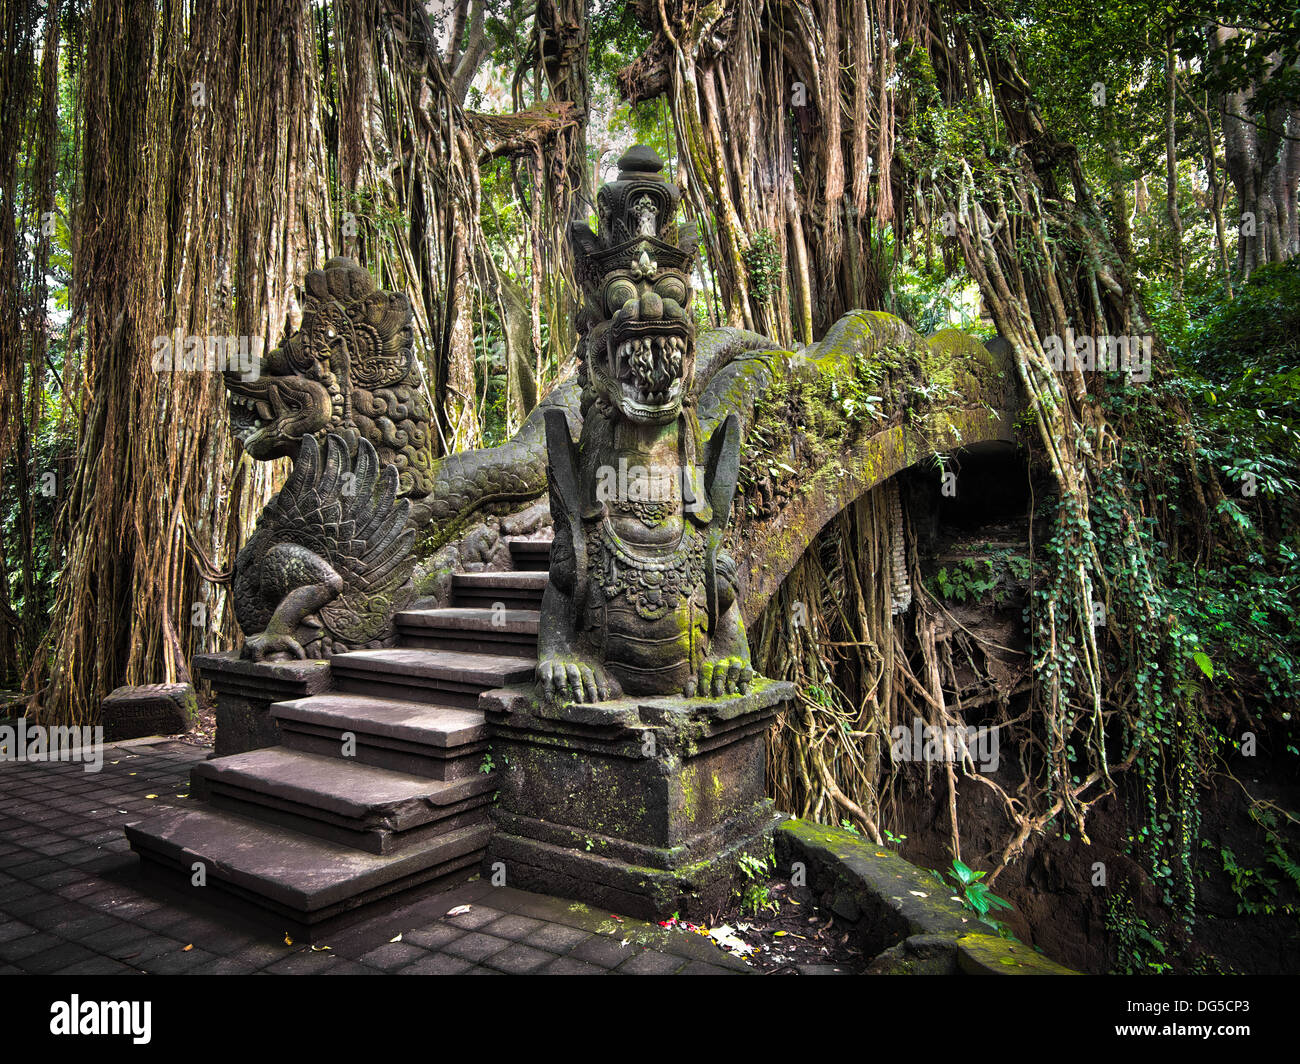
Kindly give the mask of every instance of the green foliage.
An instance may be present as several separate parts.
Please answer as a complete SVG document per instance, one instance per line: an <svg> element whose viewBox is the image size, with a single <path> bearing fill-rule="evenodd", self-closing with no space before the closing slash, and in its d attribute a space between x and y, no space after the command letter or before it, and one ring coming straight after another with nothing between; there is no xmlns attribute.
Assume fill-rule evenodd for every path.
<svg viewBox="0 0 1300 1064"><path fill-rule="evenodd" d="M506 402L507 398L506 343L495 314L485 314L485 328L476 330L472 337L476 375L482 400L482 429L485 446L497 446L507 438Z"/></svg>
<svg viewBox="0 0 1300 1064"><path fill-rule="evenodd" d="M775 237L771 231L765 229L754 235L742 256L749 279L749 292L755 303L766 304L779 292L781 280L781 260Z"/></svg>
<svg viewBox="0 0 1300 1064"><path fill-rule="evenodd" d="M756 916L759 912L769 909L774 913L778 912L780 907L779 900L771 896L771 892L767 882L771 869L771 862L751 854L742 854L738 860L738 866L746 881L740 892L740 907L742 912Z"/></svg>
<svg viewBox="0 0 1300 1064"><path fill-rule="evenodd" d="M39 432L31 444L30 465L18 475L5 477L0 489L0 541L5 547L5 572L8 582L8 599L18 616L29 622L47 617L52 606L56 585L65 560L54 548L55 518L64 475L75 448L75 423L70 419L58 419L55 412L61 396L47 396L46 413ZM23 577L20 492L32 510L33 520L32 555L34 559L31 601ZM47 485L57 489L52 492L46 490Z"/></svg>
<svg viewBox="0 0 1300 1064"><path fill-rule="evenodd" d="M1162 930L1150 926L1146 920L1137 915L1136 908L1127 884L1116 887L1106 902L1105 926L1111 934L1116 953L1114 973L1127 975L1160 974L1168 971L1171 966L1168 959L1170 948Z"/></svg>
<svg viewBox="0 0 1300 1064"><path fill-rule="evenodd" d="M1224 843L1218 848L1221 867L1228 877L1237 900L1237 910L1239 914L1300 916L1300 865L1289 849L1289 842L1283 833L1277 811L1255 802L1249 809L1250 819L1263 830L1266 868L1250 867L1242 863L1232 849Z"/></svg>
<svg viewBox="0 0 1300 1064"><path fill-rule="evenodd" d="M1205 778L1212 730L1205 716L1194 676L1202 673L1193 656L1201 649L1199 636L1176 611L1158 563L1163 554L1154 520L1134 529L1131 510L1121 496L1122 473L1115 467L1106 473L1091 503L1096 549L1105 569L1112 597L1110 614L1129 619L1113 644L1131 681L1136 710L1126 721L1128 747L1135 755L1142 793L1143 817L1132 841L1148 855L1150 875L1161 890L1165 904L1182 912L1185 921L1190 921L1196 895L1192 856L1200 827L1199 788ZM1141 553L1133 549L1133 536L1147 548ZM1145 562L1156 559L1155 573Z"/></svg>
<svg viewBox="0 0 1300 1064"><path fill-rule="evenodd" d="M1170 601L1189 630L1197 633L1215 667L1216 681L1278 706L1300 699L1300 649L1295 638L1300 622L1294 591L1300 584L1300 259L1258 269L1232 300L1219 288L1199 296L1190 325L1167 336L1180 375L1164 387L1181 388L1190 400L1203 456L1219 478L1224 498L1216 510L1241 540L1235 550L1222 550L1211 565L1171 558L1162 574ZM1142 456L1144 464L1168 458L1154 451ZM1140 395L1121 399L1136 411ZM1156 391L1150 401L1158 406L1164 393Z"/></svg>
<svg viewBox="0 0 1300 1064"><path fill-rule="evenodd" d="M1211 62L1202 63L1196 74L1196 85L1216 97L1242 89L1253 90L1256 113L1265 113L1276 105L1300 101L1300 12L1293 0L1196 0L1177 6L1177 22L1180 50L1191 59L1203 56L1205 26L1216 24L1253 29L1251 33L1240 33L1223 42Z"/></svg>
<svg viewBox="0 0 1300 1064"><path fill-rule="evenodd" d="M1031 564L1029 559L1005 547L973 557L959 559L950 566L942 566L929 581L929 589L940 599L964 604L987 600L997 607L1005 602L1013 586L1029 579Z"/></svg>
<svg viewBox="0 0 1300 1064"><path fill-rule="evenodd" d="M954 565L950 575L948 567L941 568L934 576L934 590L945 600L963 603L980 599L998 585L998 577L994 573L992 561L986 558L973 559L963 559Z"/></svg>
<svg viewBox="0 0 1300 1064"><path fill-rule="evenodd" d="M957 897L965 907L975 913L981 922L992 928L1002 937L1012 937L1003 924L990 914L999 910L1014 910L1010 902L992 892L982 881L986 873L974 870L958 859L954 859L946 879L936 871L931 872L946 887L955 888Z"/></svg>
<svg viewBox="0 0 1300 1064"><path fill-rule="evenodd" d="M1300 695L1300 648L1296 647L1295 633L1300 627L1300 614L1295 601L1295 588L1300 585L1300 556L1294 534L1282 542L1250 551L1240 560L1227 560L1223 566L1205 567L1182 562L1173 563L1168 567L1169 600L1190 629L1199 634L1215 665L1212 679L1280 707L1293 704Z"/></svg>
<svg viewBox="0 0 1300 1064"><path fill-rule="evenodd" d="M1229 486L1225 493L1241 498L1243 487L1251 477L1256 494L1289 500L1294 507L1300 487L1300 258L1259 268L1233 299L1209 303L1204 316L1175 341L1174 352L1187 378L1187 389L1196 401L1196 415L1207 452Z"/></svg>
<svg viewBox="0 0 1300 1064"><path fill-rule="evenodd" d="M930 263L913 263L906 259L894 265L890 274L889 309L907 322L923 336L948 328L956 328L985 340L994 333L992 326L979 317L979 292L964 268L948 273L940 259Z"/></svg>
<svg viewBox="0 0 1300 1064"><path fill-rule="evenodd" d="M619 69L644 53L652 42L651 34L638 21L634 5L618 0L592 0L590 12L590 62L593 74L612 79Z"/></svg>
<svg viewBox="0 0 1300 1064"><path fill-rule="evenodd" d="M1156 315L1179 372L1140 387L1112 383L1102 397L1108 420L1125 434L1119 462L1107 469L1089 502L1090 520L1082 524L1066 506L1058 516L1061 528L1043 552L1047 571L1065 572L1095 551L1103 566L1110 595L1105 644L1120 666L1115 675L1131 678L1133 710L1126 714L1126 748L1135 755L1144 813L1129 842L1144 855L1164 902L1190 926L1197 896L1192 866L1200 828L1200 794L1215 753L1233 746L1205 711L1211 689L1218 700L1230 692L1282 710L1300 696L1300 613L1292 601L1300 579L1300 544L1296 532L1297 453L1295 410L1300 271L1292 264L1264 269L1230 301L1225 291L1202 285L1193 292L1186 322L1174 314ZM1189 400L1202 458L1226 498L1211 517L1223 524L1209 553L1179 551L1177 542L1203 543L1207 532L1196 515L1179 507L1189 490L1179 419ZM1059 642L1039 679L1058 679L1067 686L1078 649L1068 635ZM1087 719L1076 714L1052 724L1071 737ZM1095 731L1090 741L1096 761L1104 766L1104 749ZM1051 587L1036 590L1040 606L1048 603ZM1130 928L1130 941L1141 942L1141 928Z"/></svg>

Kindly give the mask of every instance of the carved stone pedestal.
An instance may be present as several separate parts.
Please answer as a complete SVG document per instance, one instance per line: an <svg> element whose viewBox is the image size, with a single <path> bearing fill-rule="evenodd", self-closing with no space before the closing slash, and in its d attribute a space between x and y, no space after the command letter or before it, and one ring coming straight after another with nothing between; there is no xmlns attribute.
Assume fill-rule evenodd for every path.
<svg viewBox="0 0 1300 1064"><path fill-rule="evenodd" d="M194 665L200 676L211 684L216 696L216 731L214 756L219 757L277 745L280 741L280 729L268 711L273 703L303 698L323 692L330 687L330 667L327 661L257 662L241 659L237 650L221 653L201 654L194 657Z"/></svg>
<svg viewBox="0 0 1300 1064"><path fill-rule="evenodd" d="M662 919L675 912L702 918L726 905L741 881L740 856L768 857L775 818L764 785L766 733L772 718L794 695L793 684L756 679L749 694L724 698L632 697L585 705L544 703L532 686L485 692L479 701L491 728L491 756L502 781L493 817L497 825L484 864L485 879L503 874L508 886L569 897L634 917Z"/></svg>

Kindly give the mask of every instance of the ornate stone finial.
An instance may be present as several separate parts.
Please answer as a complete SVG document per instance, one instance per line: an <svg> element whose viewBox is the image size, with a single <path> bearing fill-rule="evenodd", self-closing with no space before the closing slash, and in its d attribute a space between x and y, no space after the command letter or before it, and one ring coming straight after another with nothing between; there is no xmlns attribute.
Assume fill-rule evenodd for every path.
<svg viewBox="0 0 1300 1064"><path fill-rule="evenodd" d="M627 150L617 163L622 173L657 173L663 169L664 163L661 157L650 147L643 145L635 145Z"/></svg>

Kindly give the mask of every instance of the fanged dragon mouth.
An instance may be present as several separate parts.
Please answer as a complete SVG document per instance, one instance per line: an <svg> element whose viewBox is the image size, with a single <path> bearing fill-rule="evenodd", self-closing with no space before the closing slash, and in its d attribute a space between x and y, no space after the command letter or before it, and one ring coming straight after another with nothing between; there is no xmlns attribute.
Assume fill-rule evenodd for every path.
<svg viewBox="0 0 1300 1064"><path fill-rule="evenodd" d="M269 403L265 400L243 395L231 390L227 396L232 428L245 447L262 436L275 420L274 413Z"/></svg>
<svg viewBox="0 0 1300 1064"><path fill-rule="evenodd" d="M674 409L679 403L684 387L683 370L687 341L680 333L655 333L625 336L614 348L614 376L629 407L639 413L653 414Z"/></svg>

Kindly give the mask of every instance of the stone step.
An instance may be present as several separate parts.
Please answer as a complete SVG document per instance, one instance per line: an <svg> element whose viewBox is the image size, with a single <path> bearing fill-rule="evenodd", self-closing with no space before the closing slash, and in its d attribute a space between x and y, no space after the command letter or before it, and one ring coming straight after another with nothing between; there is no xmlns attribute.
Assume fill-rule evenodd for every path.
<svg viewBox="0 0 1300 1064"><path fill-rule="evenodd" d="M274 704L269 712L279 725L284 747L358 763L437 780L467 779L480 774L488 744L488 731L483 714L477 710L339 691Z"/></svg>
<svg viewBox="0 0 1300 1064"><path fill-rule="evenodd" d="M276 826L257 823L229 812L197 805L167 810L146 821L126 825L129 844L142 858L142 867L182 889L207 892L213 887L243 900L262 913L274 918L277 927L311 938L326 926L338 926L341 918L354 916L364 907L411 888L467 877L480 860L492 828L481 823L450 832L431 844L380 856ZM194 885L195 863L203 865L206 886Z"/></svg>
<svg viewBox="0 0 1300 1064"><path fill-rule="evenodd" d="M511 609L440 608L407 610L397 614L395 620L400 642L405 647L474 652L495 652L513 656L536 656L539 611Z"/></svg>
<svg viewBox="0 0 1300 1064"><path fill-rule="evenodd" d="M552 540L544 540L512 538L507 541L516 570L549 570Z"/></svg>
<svg viewBox="0 0 1300 1064"><path fill-rule="evenodd" d="M357 651L335 656L331 659L331 671L336 690L371 695L375 697L433 703L444 706L475 707L481 691L531 680L535 672L536 655L510 655L410 648Z"/></svg>
<svg viewBox="0 0 1300 1064"><path fill-rule="evenodd" d="M388 854L413 845L426 844L444 834L472 824L487 822L494 780L483 772L461 780L442 781L279 746L202 762L192 768L193 793L215 807L378 854Z"/></svg>
<svg viewBox="0 0 1300 1064"><path fill-rule="evenodd" d="M452 605L457 607L492 608L499 603L507 609L539 610L549 575L545 570L531 571L480 572L458 573L452 576Z"/></svg>

